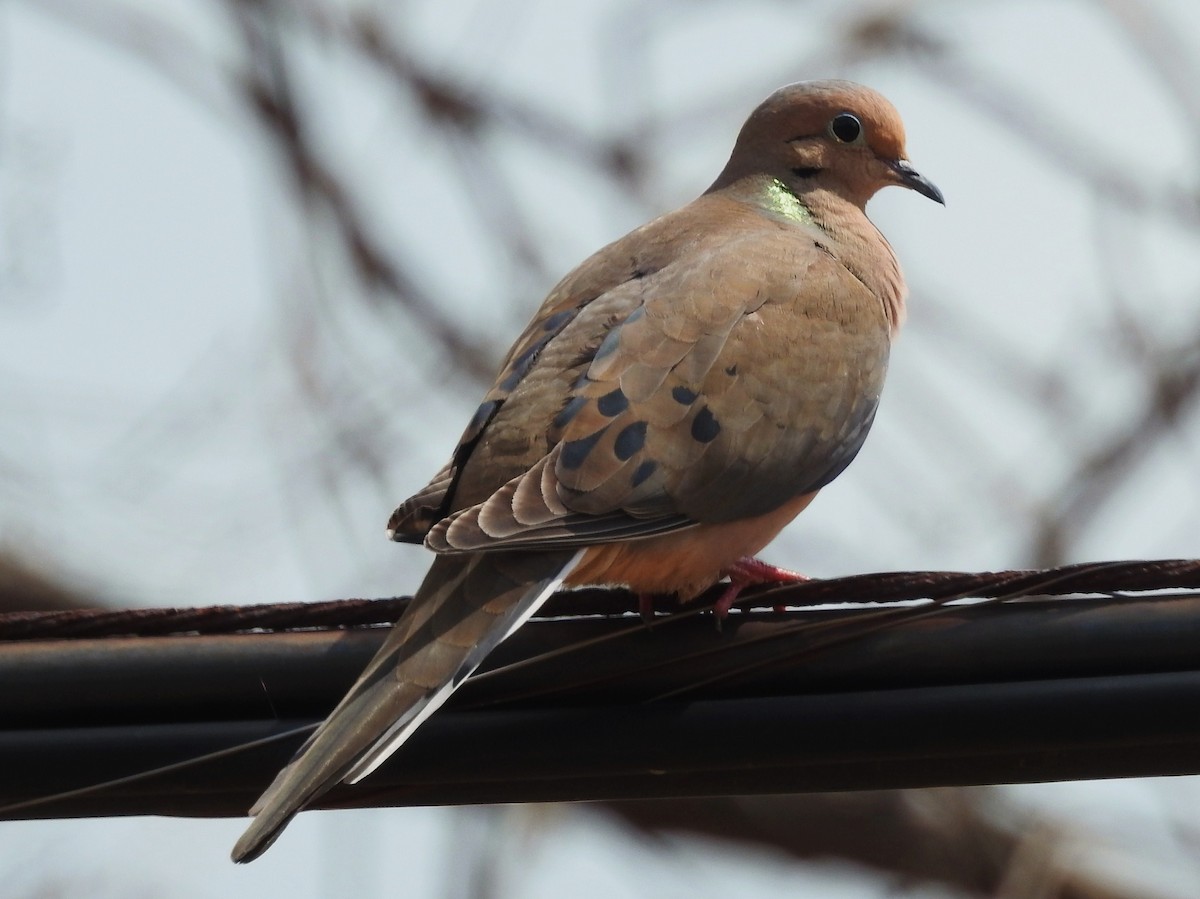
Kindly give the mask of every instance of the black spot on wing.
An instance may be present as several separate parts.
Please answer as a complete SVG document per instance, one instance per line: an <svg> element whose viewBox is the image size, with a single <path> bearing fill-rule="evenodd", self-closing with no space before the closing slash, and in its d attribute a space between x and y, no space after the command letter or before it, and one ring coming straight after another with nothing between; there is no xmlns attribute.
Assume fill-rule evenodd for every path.
<svg viewBox="0 0 1200 899"><path fill-rule="evenodd" d="M527 348L510 363L509 371L498 385L499 390L511 394L530 371L543 349L557 334L556 332L544 335Z"/></svg>
<svg viewBox="0 0 1200 899"><path fill-rule="evenodd" d="M701 443L709 443L717 437L721 430L721 426L706 405L696 415L692 423L691 434L694 439Z"/></svg>
<svg viewBox="0 0 1200 899"><path fill-rule="evenodd" d="M597 399L597 408L600 413L606 417L612 418L624 411L628 407L629 403L628 399L619 387Z"/></svg>
<svg viewBox="0 0 1200 899"><path fill-rule="evenodd" d="M639 451L644 445L647 427L647 422L639 421L628 425L618 434L614 444L614 453L619 460L626 461Z"/></svg>
<svg viewBox="0 0 1200 899"><path fill-rule="evenodd" d="M543 330L550 332L558 332L575 317L578 312L578 308L574 308L558 312L548 317L543 323Z"/></svg>
<svg viewBox="0 0 1200 899"><path fill-rule="evenodd" d="M649 478L657 468L657 462L651 459L643 461L634 472L631 481L631 485L634 489L639 486Z"/></svg>
<svg viewBox="0 0 1200 899"><path fill-rule="evenodd" d="M474 413L464 432L464 442L479 434L491 419L502 403L497 400L490 400L481 404Z"/></svg>
<svg viewBox="0 0 1200 899"><path fill-rule="evenodd" d="M615 315L610 317L605 326L603 336L594 343L587 346L573 359L568 367L572 369L581 366L585 366L594 361L603 359L615 351L620 341L620 329L624 324L635 321L643 315L643 307L639 306L623 319Z"/></svg>
<svg viewBox="0 0 1200 899"><path fill-rule="evenodd" d="M622 320L614 323L607 332L605 336L592 355L592 360L601 360L613 353L619 344L621 330L624 326L634 323L644 316L645 306L639 305Z"/></svg>
<svg viewBox="0 0 1200 899"><path fill-rule="evenodd" d="M513 369L499 382L498 389L505 393L510 393L515 390L525 373Z"/></svg>
<svg viewBox="0 0 1200 899"><path fill-rule="evenodd" d="M486 401L479 406L473 415L454 453L451 463L452 475L445 489L441 504L435 509L431 507L427 517L431 524L444 518L452 504L456 489L466 462L477 445L484 431L504 404L504 399Z"/></svg>
<svg viewBox="0 0 1200 899"><path fill-rule="evenodd" d="M557 429L565 428L578 413L581 409L585 407L588 401L588 397L582 395L578 395L571 398L554 418L552 426Z"/></svg>
<svg viewBox="0 0 1200 899"><path fill-rule="evenodd" d="M574 440L563 442L558 463L568 470L575 470L582 466L588 455L607 430L607 426L585 437Z"/></svg>
<svg viewBox="0 0 1200 899"><path fill-rule="evenodd" d="M672 398L682 405L689 405L695 401L697 397L697 392L679 384L672 389Z"/></svg>
<svg viewBox="0 0 1200 899"><path fill-rule="evenodd" d="M612 328L608 332L597 348L592 356L592 360L601 360L615 351L619 343L620 338L619 333L619 328Z"/></svg>

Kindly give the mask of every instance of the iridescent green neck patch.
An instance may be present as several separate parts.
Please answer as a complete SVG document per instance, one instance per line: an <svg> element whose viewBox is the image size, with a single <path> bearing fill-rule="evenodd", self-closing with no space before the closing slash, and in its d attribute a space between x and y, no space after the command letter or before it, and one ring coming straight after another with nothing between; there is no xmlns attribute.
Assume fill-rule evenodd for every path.
<svg viewBox="0 0 1200 899"><path fill-rule="evenodd" d="M765 191L765 204L768 209L789 220L805 223L814 223L813 214L801 201L784 183L777 179L772 179L767 185Z"/></svg>

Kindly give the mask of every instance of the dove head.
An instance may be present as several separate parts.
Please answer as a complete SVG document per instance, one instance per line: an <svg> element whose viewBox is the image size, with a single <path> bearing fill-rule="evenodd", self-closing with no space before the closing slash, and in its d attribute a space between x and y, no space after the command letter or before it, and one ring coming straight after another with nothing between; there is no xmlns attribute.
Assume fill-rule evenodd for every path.
<svg viewBox="0 0 1200 899"><path fill-rule="evenodd" d="M820 190L831 192L861 207L881 188L890 185L904 186L944 205L941 192L910 165L905 154L905 131L898 112L882 95L864 86L841 80L799 82L780 88L755 109L742 128L727 165L709 192L750 179L767 179L781 183L798 198Z"/></svg>

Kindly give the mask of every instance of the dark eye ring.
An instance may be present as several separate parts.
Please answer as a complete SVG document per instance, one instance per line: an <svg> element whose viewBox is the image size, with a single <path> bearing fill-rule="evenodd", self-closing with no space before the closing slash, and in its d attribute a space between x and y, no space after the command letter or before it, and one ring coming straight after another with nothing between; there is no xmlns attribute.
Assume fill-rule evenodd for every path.
<svg viewBox="0 0 1200 899"><path fill-rule="evenodd" d="M860 120L854 115L846 111L837 115L830 121L829 132L834 138L843 143L855 143L862 135L863 129Z"/></svg>

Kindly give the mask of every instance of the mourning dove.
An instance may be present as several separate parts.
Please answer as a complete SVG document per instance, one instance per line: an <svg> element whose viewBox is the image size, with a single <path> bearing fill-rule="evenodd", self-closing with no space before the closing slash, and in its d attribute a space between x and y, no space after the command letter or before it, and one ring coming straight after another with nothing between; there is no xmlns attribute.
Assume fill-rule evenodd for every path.
<svg viewBox="0 0 1200 899"><path fill-rule="evenodd" d="M907 163L902 121L886 99L869 89L843 80L796 83L777 90L750 115L720 176L700 198L631 232L590 257L555 286L515 344L445 467L389 520L389 535L396 541L422 542L438 555L406 612L357 683L250 810L256 817L233 851L235 861L250 861L266 849L295 814L337 782L357 783L392 754L467 676L560 585L622 584L642 594L672 593L689 600L725 576L733 578L722 607L747 583L773 578L774 570L752 558L857 455L875 415L893 338L904 317L905 286L893 250L865 215L864 205L882 186L901 185L942 203L941 192Z"/></svg>

